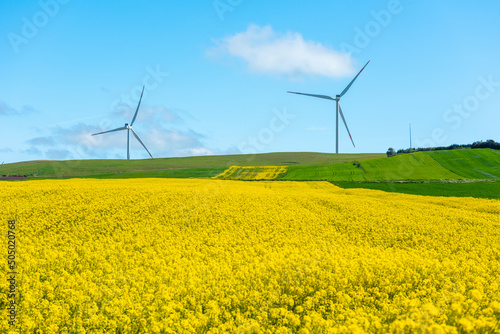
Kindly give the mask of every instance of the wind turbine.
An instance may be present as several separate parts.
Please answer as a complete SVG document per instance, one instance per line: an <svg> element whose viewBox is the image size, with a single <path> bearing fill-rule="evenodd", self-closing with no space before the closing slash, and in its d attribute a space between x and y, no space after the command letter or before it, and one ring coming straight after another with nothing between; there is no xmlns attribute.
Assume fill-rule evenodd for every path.
<svg viewBox="0 0 500 334"><path fill-rule="evenodd" d="M144 90L144 85L143 87L138 105L130 125L127 123L122 127L117 128L115 129L97 133L93 134L91 136L118 131L127 130L127 158L129 161L130 157L130 148L129 150L130 142L130 131L132 131L132 133L145 149L147 151L151 158L153 158L151 154L146 147L137 134L133 129L132 126L136 119L141 102Z"/></svg>
<svg viewBox="0 0 500 334"><path fill-rule="evenodd" d="M286 93L290 93L315 97L320 98L336 101L336 153L339 153L338 144L339 146L339 112L341 116L353 145L355 147L352 137L349 130L344 116L340 104L340 99L349 89L353 83L361 73L370 61L368 61L354 78L345 88L341 93L334 98L329 96L323 95L309 94L289 91Z"/></svg>

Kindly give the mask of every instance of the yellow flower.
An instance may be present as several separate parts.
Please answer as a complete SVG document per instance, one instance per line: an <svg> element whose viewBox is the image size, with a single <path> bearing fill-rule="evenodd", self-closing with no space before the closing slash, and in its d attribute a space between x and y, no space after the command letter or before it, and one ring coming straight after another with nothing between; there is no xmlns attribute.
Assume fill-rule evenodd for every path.
<svg viewBox="0 0 500 334"><path fill-rule="evenodd" d="M19 251L19 293L18 304L23 326L19 332L106 332L225 333L287 333L414 332L425 333L492 332L500 313L500 282L497 272L500 245L498 220L500 201L468 198L414 196L361 189L341 189L327 182L249 182L212 179L145 179L111 180L73 179L2 183L0 220L17 219ZM276 166L234 170L234 174L251 179L271 178L284 170ZM11 331L7 322L1 321L0 333Z"/></svg>

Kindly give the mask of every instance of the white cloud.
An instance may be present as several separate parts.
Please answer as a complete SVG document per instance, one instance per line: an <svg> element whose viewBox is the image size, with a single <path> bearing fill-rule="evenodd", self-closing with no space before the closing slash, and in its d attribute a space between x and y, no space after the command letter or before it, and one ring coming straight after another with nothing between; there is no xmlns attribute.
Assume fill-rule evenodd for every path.
<svg viewBox="0 0 500 334"><path fill-rule="evenodd" d="M334 78L347 76L354 74L353 60L349 54L345 54L327 47L317 42L304 40L300 33L290 32L284 34L275 32L270 25L263 27L255 25L250 25L247 30L217 41L218 46L208 51L213 56L226 54L243 59L253 71L280 75L299 76L303 75L318 76L324 76Z"/></svg>

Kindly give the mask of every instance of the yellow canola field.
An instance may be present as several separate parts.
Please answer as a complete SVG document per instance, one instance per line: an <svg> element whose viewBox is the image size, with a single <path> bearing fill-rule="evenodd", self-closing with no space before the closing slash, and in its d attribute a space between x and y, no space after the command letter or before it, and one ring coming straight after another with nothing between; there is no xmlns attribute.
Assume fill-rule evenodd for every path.
<svg viewBox="0 0 500 334"><path fill-rule="evenodd" d="M4 182L0 191L1 218L6 236L7 221L15 217L17 224L18 280L18 324L13 327L6 322L7 282L1 284L2 312L0 332L25 333L386 333L491 333L500 331L500 201L480 199L413 196L358 189L344 190L325 182L252 182L209 180L130 179L126 180L64 180ZM6 271L6 261L2 260L2 270Z"/></svg>
<svg viewBox="0 0 500 334"><path fill-rule="evenodd" d="M215 179L232 180L272 180L277 178L288 171L288 167L284 166L247 166L243 167L239 166L231 166L226 170L222 173L214 177Z"/></svg>

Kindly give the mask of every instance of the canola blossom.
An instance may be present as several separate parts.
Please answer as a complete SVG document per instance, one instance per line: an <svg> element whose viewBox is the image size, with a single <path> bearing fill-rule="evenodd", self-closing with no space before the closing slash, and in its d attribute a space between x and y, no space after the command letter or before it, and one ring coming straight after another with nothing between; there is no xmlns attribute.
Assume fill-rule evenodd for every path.
<svg viewBox="0 0 500 334"><path fill-rule="evenodd" d="M362 189L342 189L326 182L255 182L184 179L74 180L2 182L0 217L4 227L10 219L16 219L18 262L18 313L15 327L6 322L7 282L1 283L1 333L382 333L491 333L500 331L500 200L414 196ZM6 273L6 261L1 268Z"/></svg>
<svg viewBox="0 0 500 334"><path fill-rule="evenodd" d="M218 179L229 180L273 180L283 175L288 171L288 167L284 166L247 166L243 167L239 166L232 166L220 174L212 178Z"/></svg>

